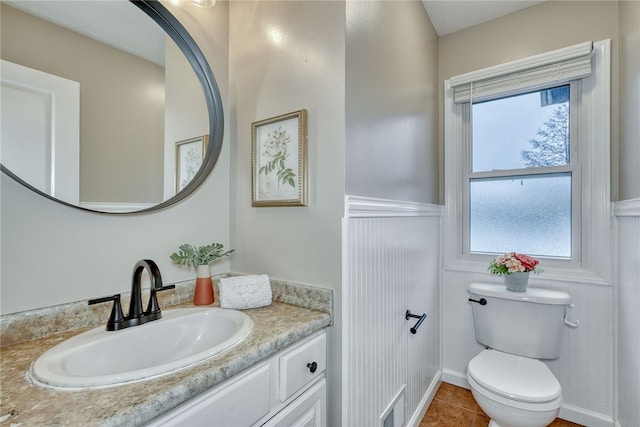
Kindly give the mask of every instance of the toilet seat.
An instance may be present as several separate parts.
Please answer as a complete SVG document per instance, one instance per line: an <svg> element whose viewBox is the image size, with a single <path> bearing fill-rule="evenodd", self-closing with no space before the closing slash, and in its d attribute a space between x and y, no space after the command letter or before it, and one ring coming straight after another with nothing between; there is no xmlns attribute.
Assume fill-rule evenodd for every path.
<svg viewBox="0 0 640 427"><path fill-rule="evenodd" d="M470 376L467 376L474 398L485 412L489 415L489 410L485 405L481 404L481 396L497 405L507 408L511 411L523 411L528 414L551 412L555 412L554 419L563 401L561 396L549 402L537 403L531 403L523 402L503 397L490 391L479 384Z"/></svg>
<svg viewBox="0 0 640 427"><path fill-rule="evenodd" d="M496 350L485 350L469 362L468 369L468 375L480 386L490 392L513 401L537 404L553 401L561 397L561 388L559 382L544 363L538 360L501 352Z"/></svg>

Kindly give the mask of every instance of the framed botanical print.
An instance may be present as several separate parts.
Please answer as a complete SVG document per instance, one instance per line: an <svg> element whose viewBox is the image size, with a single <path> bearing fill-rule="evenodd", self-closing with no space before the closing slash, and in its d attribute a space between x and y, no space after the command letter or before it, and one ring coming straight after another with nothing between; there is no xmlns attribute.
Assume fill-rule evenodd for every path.
<svg viewBox="0 0 640 427"><path fill-rule="evenodd" d="M306 206L307 202L306 155L306 111L305 109L252 123L252 206L256 207L275 206Z"/></svg>

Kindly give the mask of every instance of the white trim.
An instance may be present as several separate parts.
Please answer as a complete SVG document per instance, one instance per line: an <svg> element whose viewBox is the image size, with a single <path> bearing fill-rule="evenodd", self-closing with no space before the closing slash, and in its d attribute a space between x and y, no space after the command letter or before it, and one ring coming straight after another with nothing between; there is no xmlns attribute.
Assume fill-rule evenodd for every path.
<svg viewBox="0 0 640 427"><path fill-rule="evenodd" d="M464 144L455 143L463 137L458 133L462 130L459 122L463 119L456 114L456 106L453 100L453 90L450 80L445 80L444 85L444 136L445 180L443 236L448 236L448 244L443 244L443 262L445 267L459 260L462 255L462 227L458 222L464 205L461 191L459 191L464 174L464 163L465 155Z"/></svg>
<svg viewBox="0 0 640 427"><path fill-rule="evenodd" d="M470 386L466 377L466 374L451 370L447 369L443 369L442 374L442 382L444 382L458 386L466 389L470 389Z"/></svg>
<svg viewBox="0 0 640 427"><path fill-rule="evenodd" d="M612 417L569 404L565 403L560 408L559 418L590 427L612 427L615 425L615 421Z"/></svg>
<svg viewBox="0 0 640 427"><path fill-rule="evenodd" d="M612 283L589 271L583 269L577 268L549 267L545 266L543 274L530 277L530 284L537 287L537 283L554 282L559 282L578 283L586 285L610 287ZM497 282L501 281L494 276L489 276L487 269L489 261L475 261L464 259L460 259L447 264L444 269L447 271L457 271L471 273L483 273L487 274L487 278L483 279Z"/></svg>
<svg viewBox="0 0 640 427"><path fill-rule="evenodd" d="M150 208L156 205L156 203L121 203L99 202L80 202L79 205L82 208L92 210L99 212L118 213L134 212L145 209Z"/></svg>
<svg viewBox="0 0 640 427"><path fill-rule="evenodd" d="M41 149L47 152L46 158L47 166L37 174L29 173L25 175L21 172L34 171L39 168L29 168L29 162L17 157L20 162L16 165L25 169L13 169L12 164L6 162L12 160L5 155L2 163L19 176L33 178L40 177L42 183L35 182L30 179L25 180L38 189L56 198L72 204L79 204L80 188L79 182L80 172L80 83L75 81L7 61L0 60L0 82L4 89L11 88L22 93L30 93L47 100L49 123L45 125L49 132L48 139Z"/></svg>
<svg viewBox="0 0 640 427"><path fill-rule="evenodd" d="M341 291L341 306L335 308L341 312L340 317L347 317L341 313L347 313L350 308L349 263L348 252L349 254L349 222L347 217L341 219L341 282L342 286ZM339 387L341 398L340 403L341 425L347 425L351 411L351 405L354 403L350 401L348 392L351 386L351 382L348 375L341 375ZM340 349L347 348L352 341L351 337L349 333L349 328L342 325L339 329L340 343ZM346 351L340 351L340 366L337 370L342 371L349 363L349 358ZM347 325L348 319L344 320L343 325Z"/></svg>
<svg viewBox="0 0 640 427"><path fill-rule="evenodd" d="M591 109L589 116L590 136L589 153L589 164L583 164L583 180L588 180L588 192L583 194L582 205L588 212L583 217L583 239L588 239L582 246L587 249L582 251L583 268L587 269L606 280L611 281L610 253L611 235L611 205L610 188L611 174L610 169L611 123L611 40L605 40L593 43L593 69L591 77L591 90L585 88L585 92L589 92Z"/></svg>
<svg viewBox="0 0 640 427"><path fill-rule="evenodd" d="M406 384L403 384L392 400L382 413L379 418L380 422L380 426L384 426L386 417L394 410L393 420L393 425L395 425L397 417L396 412L394 411L399 404L402 406L403 412L406 412L406 401L407 397L406 388L407 390ZM406 414L405 413L401 420L402 424L406 418Z"/></svg>
<svg viewBox="0 0 640 427"><path fill-rule="evenodd" d="M401 217L424 216L441 216L443 207L440 205L436 205L412 202L400 201L359 196L346 195L344 213L345 218L380 217Z"/></svg>
<svg viewBox="0 0 640 427"><path fill-rule="evenodd" d="M450 78L451 86L453 87L502 75L508 74L552 64L560 61L564 61L582 56L589 55L592 50L592 42L588 41L572 46L548 52L518 60L455 76Z"/></svg>
<svg viewBox="0 0 640 427"><path fill-rule="evenodd" d="M628 216L635 217L640 216L640 198L636 199L633 199L621 201L614 203L614 215L618 217L623 217Z"/></svg>
<svg viewBox="0 0 640 427"><path fill-rule="evenodd" d="M425 415L438 390L441 383L442 383L441 376L441 371L438 371L433 379L430 384L425 394L421 400L416 410L406 425L409 427L418 427L421 421Z"/></svg>

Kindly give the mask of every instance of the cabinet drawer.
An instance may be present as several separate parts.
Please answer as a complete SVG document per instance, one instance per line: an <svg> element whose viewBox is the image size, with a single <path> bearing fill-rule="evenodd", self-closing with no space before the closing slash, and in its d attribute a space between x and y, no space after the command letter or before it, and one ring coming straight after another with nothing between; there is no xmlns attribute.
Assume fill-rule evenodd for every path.
<svg viewBox="0 0 640 427"><path fill-rule="evenodd" d="M304 386L325 371L326 367L326 335L324 333L301 344L296 348L284 354L280 358L280 394L280 400L284 402Z"/></svg>
<svg viewBox="0 0 640 427"><path fill-rule="evenodd" d="M266 363L251 369L247 372L232 378L229 383L224 383L214 389L199 396L185 403L167 414L152 421L147 427L166 426L247 426L251 425L268 414L271 408L270 387L271 372L270 364Z"/></svg>

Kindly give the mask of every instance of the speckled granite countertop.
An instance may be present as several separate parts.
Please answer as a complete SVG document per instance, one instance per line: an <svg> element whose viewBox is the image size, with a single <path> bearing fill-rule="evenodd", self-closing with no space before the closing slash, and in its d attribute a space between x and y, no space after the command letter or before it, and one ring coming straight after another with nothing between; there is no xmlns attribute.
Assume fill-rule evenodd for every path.
<svg viewBox="0 0 640 427"><path fill-rule="evenodd" d="M251 334L239 345L227 353L194 366L162 377L121 386L83 391L66 391L42 388L32 384L27 376L28 367L40 354L62 341L86 329L77 330L2 347L0 366L1 399L0 412L0 426L49 426L53 425L88 426L132 426L141 425L184 402L305 337L330 325L331 319L328 313L285 303L274 301L270 306L243 311L252 318L254 325Z"/></svg>

